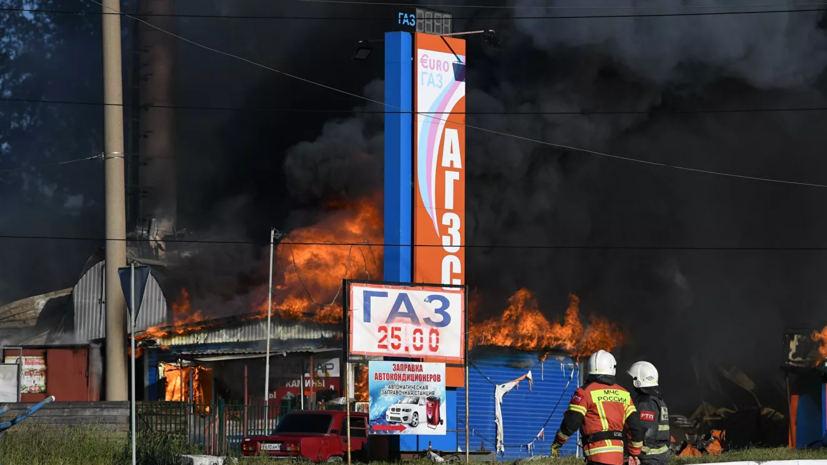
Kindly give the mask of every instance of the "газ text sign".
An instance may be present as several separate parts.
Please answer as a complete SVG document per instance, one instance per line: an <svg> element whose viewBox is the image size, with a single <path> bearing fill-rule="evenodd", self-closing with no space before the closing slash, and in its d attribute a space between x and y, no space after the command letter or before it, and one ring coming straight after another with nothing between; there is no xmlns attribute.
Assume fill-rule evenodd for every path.
<svg viewBox="0 0 827 465"><path fill-rule="evenodd" d="M465 289L446 289L441 287L405 286L359 283L351 283L349 287L350 353L356 355L389 356L434 359L461 362L464 355Z"/></svg>

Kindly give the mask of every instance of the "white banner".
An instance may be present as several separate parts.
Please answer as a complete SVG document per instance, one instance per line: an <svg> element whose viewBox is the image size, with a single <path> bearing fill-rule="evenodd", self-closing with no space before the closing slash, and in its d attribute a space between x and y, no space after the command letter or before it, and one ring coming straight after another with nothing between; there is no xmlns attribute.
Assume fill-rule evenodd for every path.
<svg viewBox="0 0 827 465"><path fill-rule="evenodd" d="M46 367L45 356L27 356L23 356L22 370L21 393L26 394L36 394L45 393L46 381ZM5 356L5 363L10 364L17 364L20 358L19 356Z"/></svg>
<svg viewBox="0 0 827 465"><path fill-rule="evenodd" d="M6 403L11 402L18 402L19 384L18 380L19 366L16 364L0 364L0 402Z"/></svg>
<svg viewBox="0 0 827 465"><path fill-rule="evenodd" d="M462 362L464 354L465 294L464 289L445 289L440 287L402 286L375 284L351 283L349 289L350 353L357 355L407 357Z"/></svg>
<svg viewBox="0 0 827 465"><path fill-rule="evenodd" d="M369 361L369 387L370 401L369 418L370 434L401 435L405 434L420 435L446 435L446 419L445 363L422 363Z"/></svg>

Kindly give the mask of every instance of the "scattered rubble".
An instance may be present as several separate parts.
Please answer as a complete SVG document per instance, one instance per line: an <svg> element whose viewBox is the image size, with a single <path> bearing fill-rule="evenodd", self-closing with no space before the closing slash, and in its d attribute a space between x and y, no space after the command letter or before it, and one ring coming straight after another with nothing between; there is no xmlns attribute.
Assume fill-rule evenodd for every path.
<svg viewBox="0 0 827 465"><path fill-rule="evenodd" d="M670 429L672 433L672 454L683 457L697 456L702 454L717 455L726 450L739 449L755 446L777 446L786 445L788 440L788 427L785 414L771 408L763 406L756 394L756 383L743 372L735 367L724 369L705 362L701 363L696 360L694 366L702 399L701 403L690 417L675 415L670 416Z"/></svg>

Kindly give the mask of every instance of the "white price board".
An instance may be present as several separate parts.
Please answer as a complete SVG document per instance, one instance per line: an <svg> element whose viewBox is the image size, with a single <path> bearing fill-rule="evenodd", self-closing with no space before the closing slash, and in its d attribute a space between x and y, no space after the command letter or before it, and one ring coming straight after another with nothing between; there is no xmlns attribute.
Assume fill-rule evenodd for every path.
<svg viewBox="0 0 827 465"><path fill-rule="evenodd" d="M348 303L350 354L359 355L404 357L439 360L458 363L463 361L465 344L465 288L454 289L439 287L388 285L371 283L349 283Z"/></svg>

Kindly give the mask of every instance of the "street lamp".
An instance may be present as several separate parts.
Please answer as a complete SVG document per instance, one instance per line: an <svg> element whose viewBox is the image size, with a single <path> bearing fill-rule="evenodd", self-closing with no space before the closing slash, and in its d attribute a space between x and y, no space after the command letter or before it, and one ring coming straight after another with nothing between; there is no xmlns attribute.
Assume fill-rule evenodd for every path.
<svg viewBox="0 0 827 465"><path fill-rule="evenodd" d="M368 41L361 40L363 41L359 41L358 45L351 58L353 60L363 61L368 59L373 50Z"/></svg>

